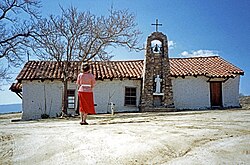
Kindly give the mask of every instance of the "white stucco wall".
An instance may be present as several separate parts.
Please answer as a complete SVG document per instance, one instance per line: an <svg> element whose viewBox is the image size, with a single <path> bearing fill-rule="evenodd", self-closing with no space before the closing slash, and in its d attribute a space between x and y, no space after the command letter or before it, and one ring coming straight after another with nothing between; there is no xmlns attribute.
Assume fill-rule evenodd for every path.
<svg viewBox="0 0 250 165"><path fill-rule="evenodd" d="M201 76L196 78L192 76L188 76L183 79L184 78L176 78L172 79L173 96L174 104L176 109L204 109L210 107L210 87L206 77L201 77Z"/></svg>
<svg viewBox="0 0 250 165"><path fill-rule="evenodd" d="M96 85L94 89L94 100L97 105L95 108L97 114L98 113L105 113L110 112L110 108L108 105L109 102L113 102L115 105L115 112L139 111L138 107L140 99L141 85L141 81L139 80L122 80L117 79L110 81L111 80L106 80L102 81L98 80ZM136 106L124 106L125 96L125 87L136 87L137 97Z"/></svg>
<svg viewBox="0 0 250 165"><path fill-rule="evenodd" d="M208 78L200 76L196 78L191 76L187 77L184 78L186 79L180 78L176 78L172 79L173 92L173 96L174 102L176 109L204 109L209 108L211 107L210 94L210 84L211 83L207 82ZM240 76L236 76L238 77L228 79L227 81L223 82L222 83L222 103L224 108L231 107L238 107L240 106L239 101L239 90ZM223 79L212 79L209 81L223 81Z"/></svg>
<svg viewBox="0 0 250 165"><path fill-rule="evenodd" d="M57 114L60 114L61 110L62 92L63 84L59 81L45 81L43 82L34 80L32 81L22 81L23 92L22 109L23 110L22 119L26 120L31 119L36 119L41 118L41 114L46 112L46 113L50 115L50 117L56 117Z"/></svg>
<svg viewBox="0 0 250 165"><path fill-rule="evenodd" d="M63 85L61 81L50 81L48 80L43 82L33 80L35 81L22 81L23 89L23 101L22 106L23 112L22 119L26 120L31 119L36 119L41 118L41 114L46 112L51 117L55 117L61 113L62 99L62 95ZM138 106L140 101L141 87L141 80L122 80L116 79L111 81L109 80L98 81L94 89L94 101L97 105L95 108L97 113L106 113L110 112L110 107L107 103L113 102L115 105L115 112L134 112L139 111ZM201 109L210 108L210 84L207 82L208 78L201 76L197 78L190 76L184 78L173 78L172 81L173 94L174 104L176 109ZM222 84L222 99L224 107L235 107L239 106L239 90L240 76L233 79L231 78ZM136 106L124 106L125 96L125 87L136 87L137 97ZM70 82L68 85L68 89L76 89L75 95L77 97L77 92L75 83ZM72 110L68 113L74 114L76 110Z"/></svg>
<svg viewBox="0 0 250 165"><path fill-rule="evenodd" d="M226 82L222 83L223 106L226 107L238 107L240 106L239 99L239 90L240 76L236 76L238 77L228 79Z"/></svg>
<svg viewBox="0 0 250 165"><path fill-rule="evenodd" d="M115 104L115 112L134 112L139 111L138 106L140 101L141 87L141 81L139 80L123 80L117 79L111 80L107 79L105 80L97 80L96 85L93 90L94 96L94 103L98 105L96 106L95 107L96 113L110 113L110 107L109 103L112 102ZM136 95L137 97L136 102L136 106L124 106L125 96L125 87L136 87ZM76 90L75 97L76 95L76 106L75 106L77 109L77 86L74 82L70 82L68 85L68 89ZM73 114L75 114L76 108L75 110L69 109L68 108L68 113Z"/></svg>

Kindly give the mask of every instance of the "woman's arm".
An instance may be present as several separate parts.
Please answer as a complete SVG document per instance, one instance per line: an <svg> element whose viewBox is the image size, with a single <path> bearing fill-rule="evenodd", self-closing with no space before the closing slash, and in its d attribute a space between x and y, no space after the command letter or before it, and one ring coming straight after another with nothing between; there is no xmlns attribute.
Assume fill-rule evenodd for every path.
<svg viewBox="0 0 250 165"><path fill-rule="evenodd" d="M93 89L95 87L96 83L95 77L92 75L91 84L91 88Z"/></svg>

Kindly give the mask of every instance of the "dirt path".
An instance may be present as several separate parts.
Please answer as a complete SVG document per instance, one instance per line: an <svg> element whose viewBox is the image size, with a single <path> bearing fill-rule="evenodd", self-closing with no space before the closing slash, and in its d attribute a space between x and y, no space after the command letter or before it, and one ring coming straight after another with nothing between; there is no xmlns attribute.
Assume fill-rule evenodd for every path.
<svg viewBox="0 0 250 165"><path fill-rule="evenodd" d="M79 125L79 119L55 119L31 121L10 122L10 118L19 117L16 115L0 115L0 164L79 164L174 164L250 164L250 110L221 110L219 111L204 111L182 112L160 113L136 113L109 115L98 115L90 116L89 121L90 125L86 126Z"/></svg>

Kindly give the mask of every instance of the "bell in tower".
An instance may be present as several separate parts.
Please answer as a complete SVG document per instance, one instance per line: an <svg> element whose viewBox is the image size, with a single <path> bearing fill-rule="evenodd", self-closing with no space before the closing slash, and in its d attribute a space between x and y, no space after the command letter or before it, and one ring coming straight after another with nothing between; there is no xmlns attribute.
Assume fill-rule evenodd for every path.
<svg viewBox="0 0 250 165"><path fill-rule="evenodd" d="M159 49L157 43L154 49L154 52L159 52Z"/></svg>

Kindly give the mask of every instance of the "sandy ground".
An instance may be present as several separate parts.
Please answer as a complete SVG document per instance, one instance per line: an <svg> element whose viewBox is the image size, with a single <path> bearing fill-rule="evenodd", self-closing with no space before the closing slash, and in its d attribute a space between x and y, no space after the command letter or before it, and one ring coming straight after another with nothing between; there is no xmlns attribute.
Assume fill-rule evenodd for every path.
<svg viewBox="0 0 250 165"><path fill-rule="evenodd" d="M25 121L11 122L11 119L19 118L21 114L16 114L0 115L0 164L19 164L23 165L36 164L56 165L71 164L125 164L129 165L138 164L193 164L250 164L250 110L244 109L198 111L162 113L132 113L109 115L95 115L89 116L89 121L90 125L79 125L79 118L59 119L51 119L31 121Z"/></svg>

